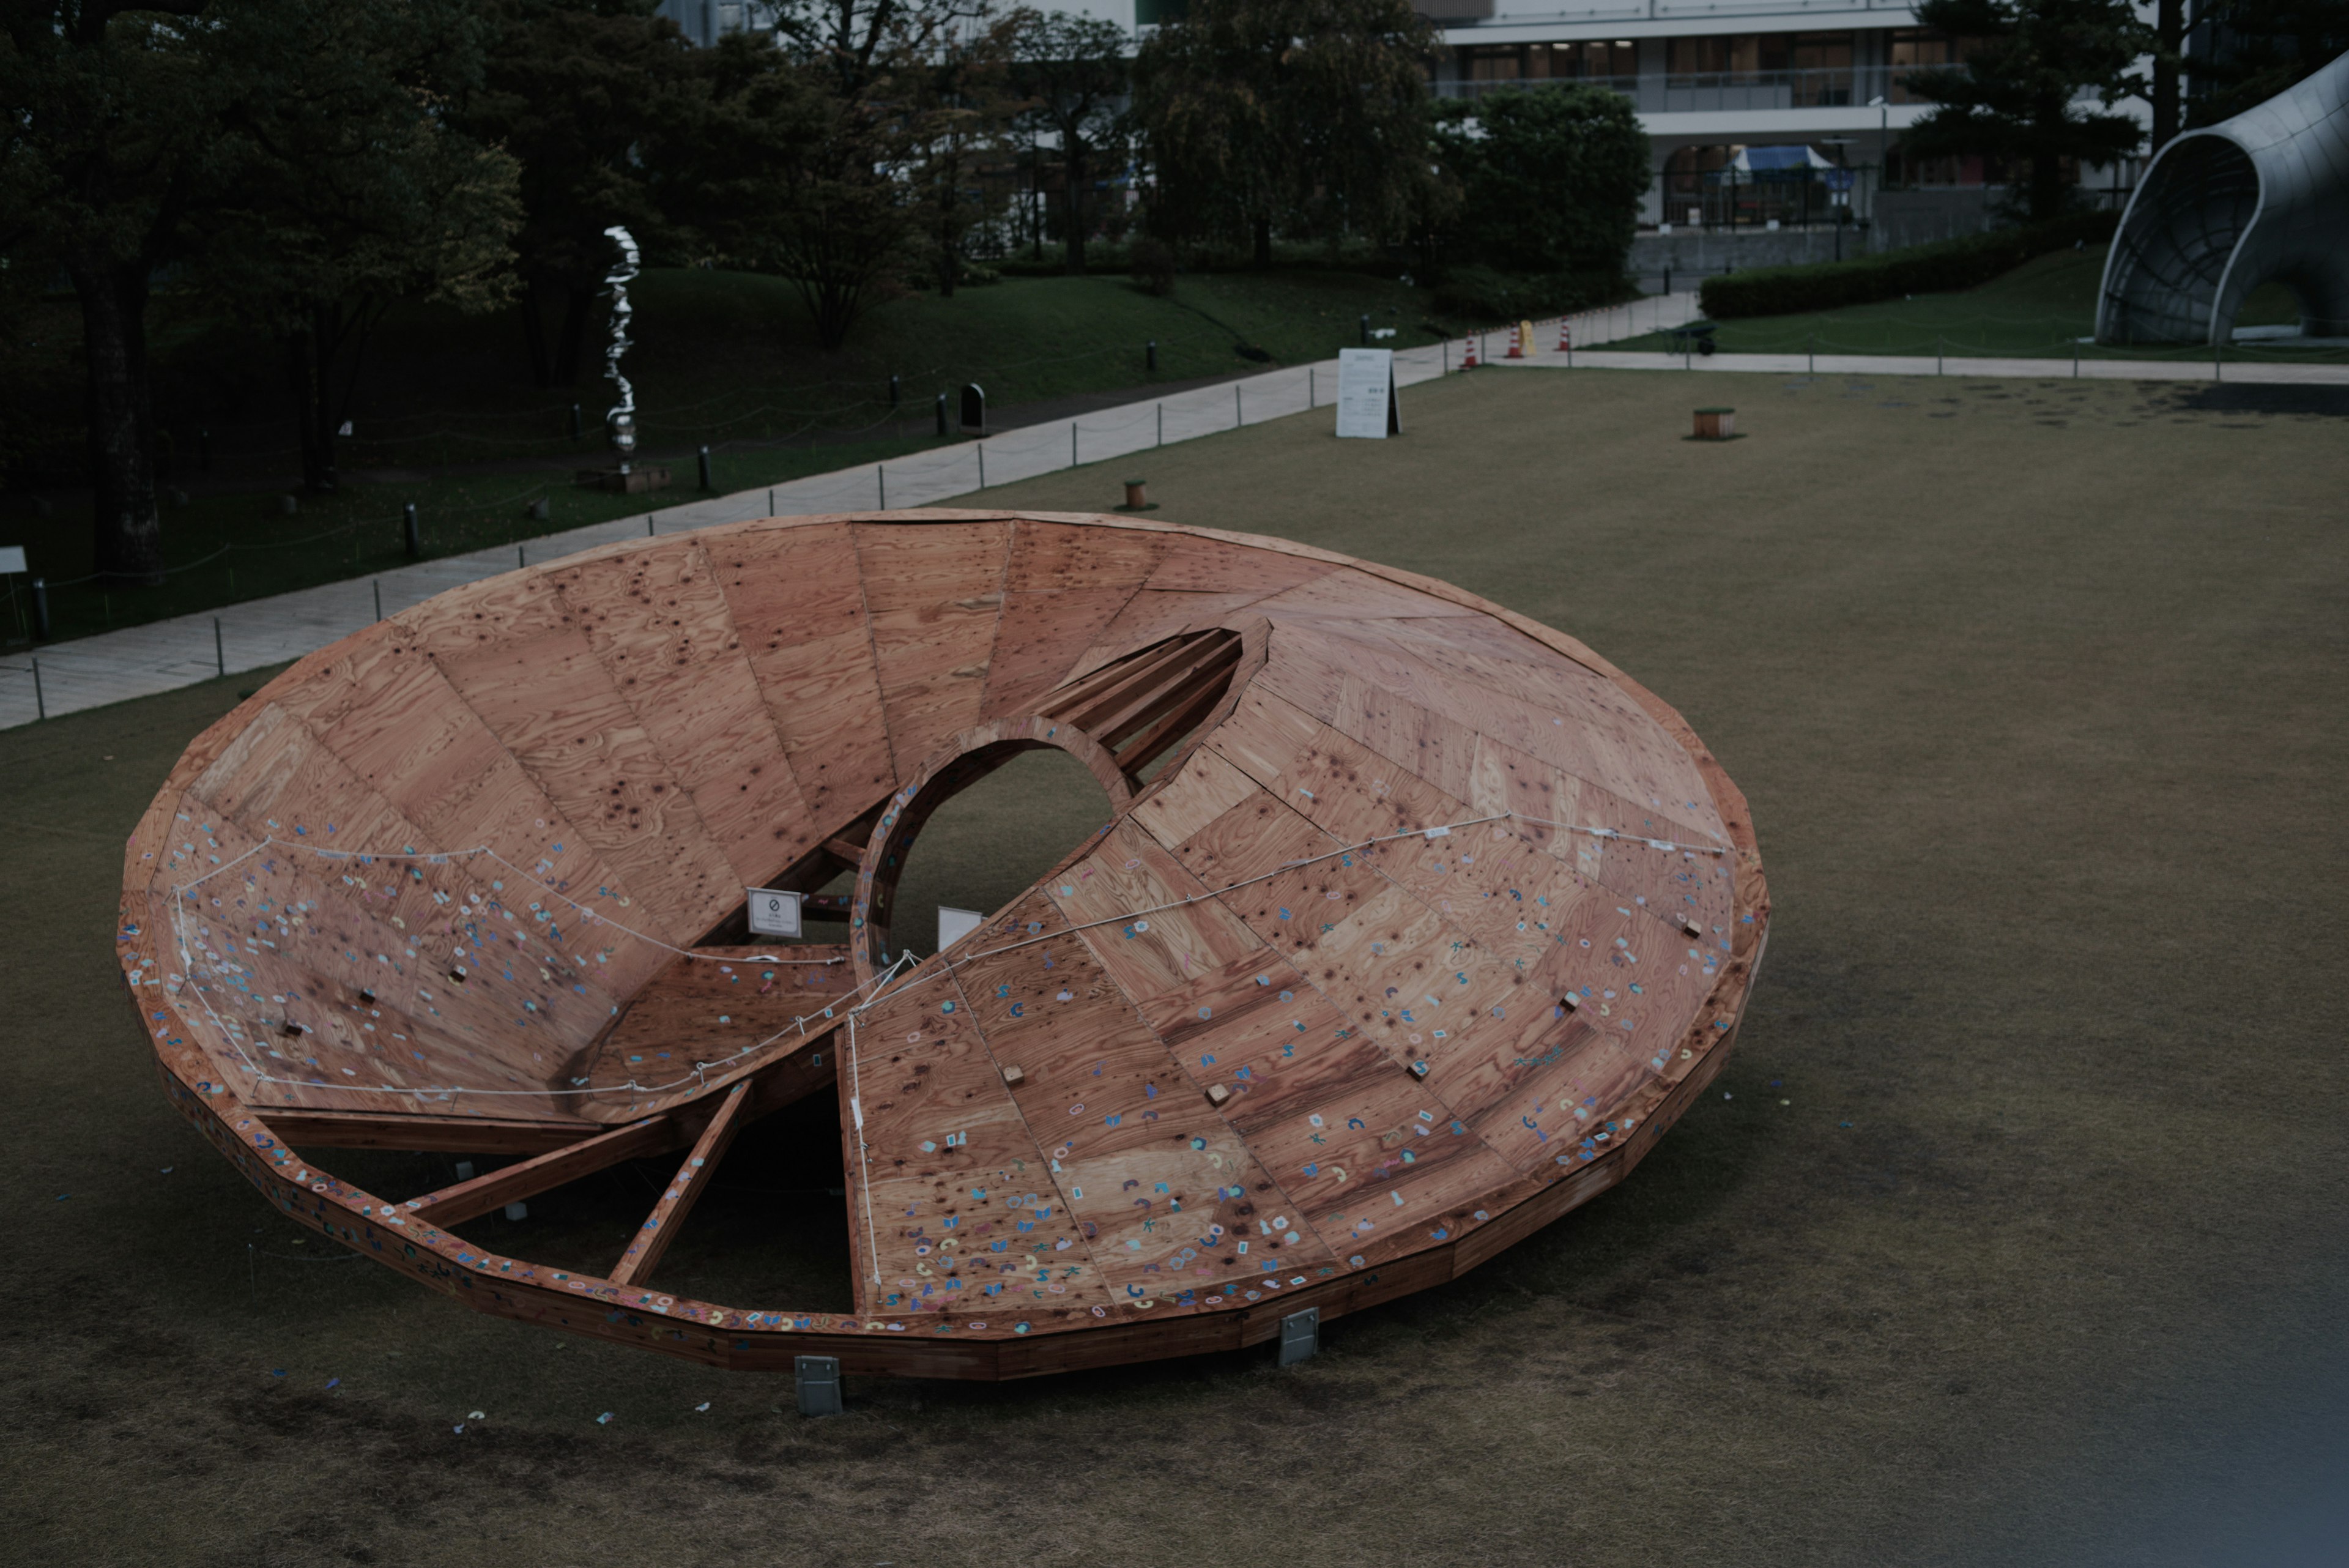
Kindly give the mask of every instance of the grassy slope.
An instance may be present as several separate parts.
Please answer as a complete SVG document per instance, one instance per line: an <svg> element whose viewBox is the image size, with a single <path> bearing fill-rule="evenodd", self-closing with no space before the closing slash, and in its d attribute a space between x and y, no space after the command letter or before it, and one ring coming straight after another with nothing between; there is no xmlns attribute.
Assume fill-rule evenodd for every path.
<svg viewBox="0 0 2349 1568"><path fill-rule="evenodd" d="M1770 961L1726 1076L1626 1185L1451 1285L1332 1324L1317 1361L1275 1375L1267 1351L1002 1387L857 1382L846 1419L799 1421L787 1387L479 1318L364 1262L326 1263L165 1106L109 959L120 840L179 749L234 692L202 687L0 735L1 1059L14 1102L0 1365L0 1526L26 1562L524 1563L1179 1563L2167 1564L2319 1563L2339 1540L2349 1391L2349 1084L2338 1042L2344 726L2349 544L2337 521L2348 464L2339 420L2193 410L2190 388L1757 377L1739 393L1742 442L1683 442L1687 408L1716 393L1672 373L1455 378L1406 393L1402 440L1339 444L1323 412L1166 450L1149 474L1169 520L1282 534L1441 576L1583 636L1683 711L1750 795L1776 898ZM726 1282L711 1241L787 1304L831 1176L780 1134L726 1168L672 1255L679 1288ZM915 851L937 898L983 906L989 857L1050 855L1083 803L1059 822L979 809ZM1113 469L1058 473L987 499L1059 508L1113 499ZM613 1216L649 1200L626 1171L608 1184Z"/></svg>
<svg viewBox="0 0 2349 1568"><path fill-rule="evenodd" d="M178 570L163 590L57 587L92 570L87 504L64 504L47 519L19 508L0 515L0 543L26 545L33 571L50 578L56 634L74 636L357 575L402 561L401 505L417 504L429 555L460 554L645 510L645 501L575 489L569 468L591 463L610 384L591 379L558 394L530 386L516 323L419 308L396 314L371 345L353 427L337 457L351 480L335 495L304 497L292 518L277 504L298 465L274 389L275 350L166 316L158 333L163 416L191 501L165 510L166 560ZM755 275L677 270L648 272L634 287L636 346L628 358L649 453L713 446L716 487L744 490L932 445L932 395L976 380L997 407L1267 369L1234 351L1243 341L1285 364L1319 358L1358 340L1359 316L1398 328L1397 346L1426 341L1426 293L1358 274L1298 270L1185 276L1171 298L1152 298L1123 277L1014 279L944 298L913 295L878 307L837 356L812 348L802 303L786 282ZM212 431L214 470L192 475L198 425ZM569 405L583 400L588 441L568 439ZM695 475L688 454L667 497L689 496ZM904 406L893 418L886 396L889 375L900 376ZM524 516L529 502L546 499L552 514L543 523ZM1159 343L1157 372L1145 370L1144 344Z"/></svg>
<svg viewBox="0 0 2349 1568"><path fill-rule="evenodd" d="M2197 357L2192 348L2110 349L2075 341L2092 334L2106 249L2094 247L2044 255L1979 288L1825 311L1722 321L1715 340L1724 352L1801 353L1815 343L1817 352L1932 355L1939 347L1949 355L2027 356L2070 358L2075 348L2084 358L2174 358ZM2255 292L2238 323L2246 326L2286 323L2298 320L2288 291L2274 284ZM2296 363L2349 358L2337 351L2264 349L2253 346L2230 348L2230 358ZM1657 349L1669 346L1660 334L1627 344L1633 348Z"/></svg>

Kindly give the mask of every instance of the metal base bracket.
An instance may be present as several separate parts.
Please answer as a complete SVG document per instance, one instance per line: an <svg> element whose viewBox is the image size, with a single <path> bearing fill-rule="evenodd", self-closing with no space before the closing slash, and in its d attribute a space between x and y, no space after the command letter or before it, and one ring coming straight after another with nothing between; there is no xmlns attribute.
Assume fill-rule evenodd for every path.
<svg viewBox="0 0 2349 1568"><path fill-rule="evenodd" d="M1276 1366L1284 1367L1309 1359L1319 1349L1319 1307L1309 1307L1281 1318Z"/></svg>
<svg viewBox="0 0 2349 1568"><path fill-rule="evenodd" d="M799 1412L805 1417L820 1417L842 1414L843 1408L839 1376L839 1363L835 1357L804 1356L795 1357L795 1382Z"/></svg>

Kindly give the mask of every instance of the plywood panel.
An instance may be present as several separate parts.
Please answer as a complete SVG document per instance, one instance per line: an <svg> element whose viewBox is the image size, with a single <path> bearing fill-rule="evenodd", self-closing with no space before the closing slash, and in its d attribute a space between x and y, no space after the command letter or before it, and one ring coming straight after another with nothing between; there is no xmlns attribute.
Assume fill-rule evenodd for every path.
<svg viewBox="0 0 2349 1568"><path fill-rule="evenodd" d="M1150 590L1215 594L1246 593L1261 598L1329 575L1335 567L1334 563L1265 551L1190 535L1174 536L1144 586Z"/></svg>
<svg viewBox="0 0 2349 1568"><path fill-rule="evenodd" d="M448 680L593 848L629 880L637 918L673 943L688 943L740 901L740 886L702 820L579 628L561 626L533 636L436 660Z"/></svg>
<svg viewBox="0 0 2349 1568"><path fill-rule="evenodd" d="M741 886L761 886L818 843L814 824L747 659L714 568L698 545L690 542L597 559L549 574L671 775L685 790Z"/></svg>
<svg viewBox="0 0 2349 1568"><path fill-rule="evenodd" d="M992 652L983 707L988 718L1034 711L1046 693L1072 678L1080 660L1131 598L1131 589L1086 587L1047 592L1015 590L1008 594L1001 629Z"/></svg>
<svg viewBox="0 0 2349 1568"><path fill-rule="evenodd" d="M1211 748L1195 748L1172 777L1141 801L1133 813L1133 820L1165 847L1177 849L1185 839L1244 798L1259 791L1257 784Z"/></svg>
<svg viewBox="0 0 2349 1568"><path fill-rule="evenodd" d="M855 534L895 767L900 777L910 775L954 734L979 722L1003 599L1003 580L1010 526L1007 522L917 525L858 524Z"/></svg>
<svg viewBox="0 0 2349 1568"><path fill-rule="evenodd" d="M709 538L704 547L717 572L748 659L819 834L834 834L893 789L896 781L854 538L845 523L804 526L772 526Z"/></svg>

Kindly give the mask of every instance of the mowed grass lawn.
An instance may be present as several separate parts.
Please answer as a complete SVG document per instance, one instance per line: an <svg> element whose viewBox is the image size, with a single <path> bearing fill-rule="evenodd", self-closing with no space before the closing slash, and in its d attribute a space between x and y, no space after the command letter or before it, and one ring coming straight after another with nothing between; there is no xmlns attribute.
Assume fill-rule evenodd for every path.
<svg viewBox="0 0 2349 1568"><path fill-rule="evenodd" d="M1454 378L1403 393L1400 440L1339 444L1327 410L995 492L1005 506L1104 508L1132 470L1174 521L1277 534L1442 576L1581 636L1684 711L1750 797L1775 898L1768 964L1726 1075L1626 1184L1452 1285L1330 1324L1318 1359L1276 1373L1267 1351L1001 1386L855 1380L843 1419L802 1421L787 1386L481 1318L365 1262L327 1262L167 1109L110 959L120 841L178 752L252 677L0 734L0 943L7 953L0 1048L12 1098L2 1524L18 1562L1225 1564L2273 1563L2333 1561L2349 1455L2349 1139L2339 1004L2349 566L2342 420L2193 407L2201 392L2114 384L1750 379L1734 391L1743 441L1702 446L1681 438L1718 379L1588 370ZM817 1125L761 1168L730 1169L731 1227L837 1225ZM979 898L979 868L1052 852L1071 828L991 807L933 825L939 898Z"/></svg>
<svg viewBox="0 0 2349 1568"><path fill-rule="evenodd" d="M1831 310L1721 320L1714 341L1723 352L1920 355L2018 357L2152 359L2209 359L2209 352L2194 347L2106 348L2080 340L2091 337L2107 247L2094 246L2046 254L1974 289L1925 295ZM2256 341L2230 345L2224 358L2238 363L2349 363L2349 349L2282 347ZM2238 327L2296 324L2300 316L2292 296L2281 284L2256 289L2238 318ZM1662 335L1649 335L1626 346L1654 350L1678 347Z"/></svg>

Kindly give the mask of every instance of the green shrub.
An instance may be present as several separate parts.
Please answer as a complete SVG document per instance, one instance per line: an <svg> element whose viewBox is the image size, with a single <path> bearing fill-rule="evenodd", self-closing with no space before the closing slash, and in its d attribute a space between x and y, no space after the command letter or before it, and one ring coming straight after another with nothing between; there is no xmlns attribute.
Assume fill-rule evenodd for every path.
<svg viewBox="0 0 2349 1568"><path fill-rule="evenodd" d="M1634 285L1618 274L1605 272L1565 273L1528 275L1507 273L1480 264L1446 267L1433 291L1437 312L1481 325L1570 312L1614 302L1636 291Z"/></svg>
<svg viewBox="0 0 2349 1568"><path fill-rule="evenodd" d="M2117 222L2114 213L2072 213L2046 223L1998 230L1987 234L1881 253L1841 262L1757 269L1704 279L1700 295L1702 313L1710 318L1731 318L1827 310L1918 294L1967 289L1989 281L2036 257L2079 243L2100 244L2109 239Z"/></svg>
<svg viewBox="0 0 2349 1568"><path fill-rule="evenodd" d="M1161 241L1146 235L1135 238L1129 246L1131 273L1135 283L1150 295L1162 297L1172 294L1175 285L1176 259L1173 249Z"/></svg>

